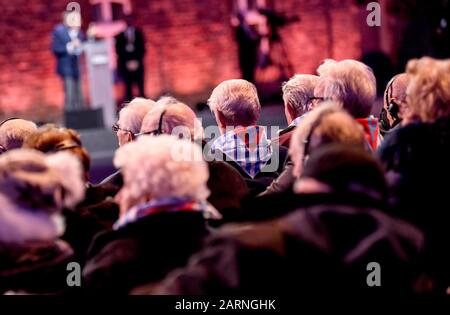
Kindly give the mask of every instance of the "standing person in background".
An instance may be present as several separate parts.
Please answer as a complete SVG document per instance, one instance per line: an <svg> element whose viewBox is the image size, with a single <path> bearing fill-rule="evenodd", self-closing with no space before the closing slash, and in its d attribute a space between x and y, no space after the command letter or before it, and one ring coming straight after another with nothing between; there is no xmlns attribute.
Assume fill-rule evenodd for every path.
<svg viewBox="0 0 450 315"><path fill-rule="evenodd" d="M237 0L235 3L235 12L231 19L231 23L236 29L236 39L238 44L239 58L239 64L243 79L252 83L255 83L255 72L258 65L258 59L261 58L267 57L269 50L268 32L267 18L258 11L265 6L263 1L257 1Z"/></svg>
<svg viewBox="0 0 450 315"><path fill-rule="evenodd" d="M133 17L130 15L125 16L126 28L123 32L116 36L115 41L115 46L118 59L117 67L119 74L122 78L125 84L126 92L126 101L130 101L133 96L132 90L135 83L139 90L139 96L145 97L144 88L144 64L143 60L145 55L145 43L142 31L133 25Z"/></svg>
<svg viewBox="0 0 450 315"><path fill-rule="evenodd" d="M73 11L70 12L66 11L64 13L63 24L58 24L54 29L52 35L52 44L51 46L53 54L57 57L57 73L63 79L65 99L64 102L64 107L66 111L70 111L82 109L84 104L80 79L80 73L79 58L83 51L82 44L84 36L81 30L81 16L79 12Z"/></svg>

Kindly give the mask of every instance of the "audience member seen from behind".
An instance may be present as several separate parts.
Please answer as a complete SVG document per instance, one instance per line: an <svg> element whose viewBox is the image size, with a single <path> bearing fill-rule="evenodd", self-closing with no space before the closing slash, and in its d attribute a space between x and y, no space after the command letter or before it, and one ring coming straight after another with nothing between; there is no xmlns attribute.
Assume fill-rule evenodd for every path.
<svg viewBox="0 0 450 315"><path fill-rule="evenodd" d="M18 118L12 118L4 119L0 124L0 154L14 149L21 148L24 141L30 134L36 131L37 127L35 123L30 121Z"/></svg>
<svg viewBox="0 0 450 315"><path fill-rule="evenodd" d="M298 126L311 109L312 103L312 99L314 95L314 90L319 78L318 76L306 74L297 74L288 81L284 83L282 88L286 120L287 118L288 127L280 131L278 137L273 140L277 142L281 145L288 147L292 133L296 126Z"/></svg>
<svg viewBox="0 0 450 315"><path fill-rule="evenodd" d="M206 294L217 295L240 294L264 295L269 294L296 294L300 296L324 296L373 294L373 289L367 285L367 267L370 262L378 262L382 267L382 286L378 288L377 293L396 294L411 293L418 273L413 263L419 254L423 243L423 235L418 229L407 223L393 218L384 212L387 195L387 188L382 167L369 152L358 147L339 144L330 144L315 150L308 159L301 177L296 184L296 192L308 197L316 196L316 202L299 208L288 215L276 220L250 225L225 226L208 239L203 250L193 256L185 268L170 273L163 282L138 288L136 294L185 294L189 295Z"/></svg>
<svg viewBox="0 0 450 315"><path fill-rule="evenodd" d="M398 128L402 125L409 123L407 119L403 119L409 116L408 111L410 110L406 100L407 96L407 89L409 82L409 76L404 72L393 77L386 87L384 94L384 100L383 108L380 115L380 131L383 136L396 128Z"/></svg>
<svg viewBox="0 0 450 315"><path fill-rule="evenodd" d="M314 92L313 108L324 101L329 100L335 101L352 115L363 127L365 131L368 144L374 150L380 145L380 137L378 123L378 119L370 115L376 96L376 79L371 68L361 62L354 60L344 60L339 62L332 60L326 60L317 70L320 77Z"/></svg>
<svg viewBox="0 0 450 315"><path fill-rule="evenodd" d="M270 143L267 137L265 128L257 125L261 110L256 88L252 83L244 80L229 80L221 83L214 89L208 102L210 108L214 115L222 135L211 143L211 154L218 160L225 161L237 169L247 182L252 195L256 195L262 192L281 173L287 159L287 149Z"/></svg>
<svg viewBox="0 0 450 315"><path fill-rule="evenodd" d="M157 137L141 136L137 140L118 149L114 159L115 166L121 168L124 180L124 186L116 197L121 213L119 220L114 224L114 230L99 234L92 244L87 263L83 271L86 290L95 293L113 293L126 294L134 287L142 284L161 280L172 269L184 265L191 254L199 250L203 238L207 233L204 216L207 209L205 202L209 194L206 184L208 179L208 166L203 160L200 146L186 140L181 140L173 136L161 135Z"/></svg>
<svg viewBox="0 0 450 315"><path fill-rule="evenodd" d="M86 190L85 198L73 209L64 209L63 214L67 223L65 234L61 237L70 244L73 248L78 257L78 261L83 262L90 243L94 235L102 230L111 228L113 223L118 218L118 207L113 201L104 201L108 197L114 196L118 190L113 187L108 188L104 186L98 187L86 182L89 177L90 159L88 152L82 145L80 135L73 129L60 128L53 125L45 125L29 136L24 143L23 147L34 149L49 154L57 152L66 152L77 158L82 163Z"/></svg>
<svg viewBox="0 0 450 315"><path fill-rule="evenodd" d="M165 97L157 101L158 105L153 108L145 117L142 124L140 135L150 135L157 136L163 134L167 134L198 143L203 143L204 132L200 122L197 118L193 110L188 106L171 97ZM238 171L225 162L211 159L208 163L210 176L208 180L208 188L211 192L208 200L223 216L222 221L217 223L238 219L240 212L241 202L248 194L248 189L246 183Z"/></svg>
<svg viewBox="0 0 450 315"><path fill-rule="evenodd" d="M124 107L120 110L118 122L113 125L112 129L116 134L119 146L122 146L136 139L137 135L140 131L144 117L154 107L156 103L150 99L140 98L135 98L129 103L124 105ZM100 182L100 186L114 186L117 190L121 188L123 184L123 180L119 169L107 177Z"/></svg>
<svg viewBox="0 0 450 315"><path fill-rule="evenodd" d="M297 126L291 138L290 154L291 159L284 169L282 174L273 182L261 196L265 196L273 194L284 193L291 196L294 180L301 175L301 170L305 160L310 153L316 148L324 144L333 143L341 143L354 144L362 147L367 146L363 128L347 113L337 104L332 102L327 102L313 110L303 119L301 124Z"/></svg>
<svg viewBox="0 0 450 315"><path fill-rule="evenodd" d="M18 149L3 154L0 159L0 294L9 291L31 293L35 294L48 293L57 293L67 288L67 264L76 260L73 251L69 245L60 239L65 227L61 212L62 208L72 208L83 199L85 190L81 163L71 154L64 152L48 155L34 150L24 149Z"/></svg>
<svg viewBox="0 0 450 315"><path fill-rule="evenodd" d="M407 91L407 101L409 108L405 119L413 123L408 124L394 131L387 136L379 152L380 157L388 171L388 176L393 195L394 210L401 216L413 222L423 229L427 237L427 255L428 271L434 280L434 285L437 291L443 294L450 285L449 258L445 250L450 242L449 233L450 214L448 210L448 180L450 173L450 60L437 60L427 57L410 61L407 66L407 73L410 79Z"/></svg>

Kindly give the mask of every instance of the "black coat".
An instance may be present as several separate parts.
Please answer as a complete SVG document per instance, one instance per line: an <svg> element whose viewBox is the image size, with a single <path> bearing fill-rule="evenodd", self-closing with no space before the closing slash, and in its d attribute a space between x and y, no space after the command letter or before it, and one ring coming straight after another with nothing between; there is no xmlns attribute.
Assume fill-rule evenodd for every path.
<svg viewBox="0 0 450 315"><path fill-rule="evenodd" d="M450 255L446 249L450 243L450 208L448 197L450 191L448 182L450 178L450 119L441 119L433 123L417 123L396 129L388 135L379 150L379 155L387 170L388 180L393 194L392 198L396 215L412 222L424 230L426 235L429 270L436 279L443 280L442 290L450 285Z"/></svg>
<svg viewBox="0 0 450 315"><path fill-rule="evenodd" d="M127 40L125 35L125 31L119 34L115 38L115 46L118 59L118 69L121 74L128 72L126 68L126 64L128 61L135 60L139 62L139 68L142 69L143 67L143 59L146 51L145 46L144 38L143 34L141 30L135 27L134 51L130 52L126 50Z"/></svg>
<svg viewBox="0 0 450 315"><path fill-rule="evenodd" d="M308 295L321 296L335 296L339 294L388 292L397 294L410 292L418 272L414 263L417 259L423 240L423 235L418 229L402 221L390 217L373 207L361 207L352 205L350 198L344 202L323 204L301 208L280 219L252 225L238 225L226 227L210 238L201 252L192 257L186 267L168 275L164 282L157 286L142 287L137 293L172 294L250 295L254 296L272 294L278 296L288 294L303 298ZM372 288L367 285L366 279L369 273L366 266L370 262L378 262L381 267L381 287ZM326 200L328 195L323 195L321 199Z"/></svg>
<svg viewBox="0 0 450 315"><path fill-rule="evenodd" d="M285 167L288 160L288 148L281 146L273 145L273 153L271 158L266 165L253 179L235 162L229 159L223 152L218 149L215 150L214 157L219 161L224 161L230 165L237 170L242 177L246 182L249 189L249 193L251 196L255 196L265 191L268 186L276 179L281 175ZM274 170L268 168L272 165L276 165L276 169Z"/></svg>
<svg viewBox="0 0 450 315"><path fill-rule="evenodd" d="M89 251L87 263L83 271L84 282L83 286L89 294L102 294L106 293L119 294L127 294L129 290L142 284L161 280L168 272L177 267L184 265L191 254L197 251L201 246L203 238L207 233L205 222L201 213L193 212L177 212L150 215L116 230L99 234L94 241Z"/></svg>
<svg viewBox="0 0 450 315"><path fill-rule="evenodd" d="M66 280L69 273L66 269L68 264L76 260L73 255L73 251L68 244L62 241L49 241L47 242L28 242L25 244L6 244L0 243L0 295L10 290L16 292L21 292L39 294L60 293L68 288Z"/></svg>
<svg viewBox="0 0 450 315"><path fill-rule="evenodd" d="M108 185L98 186L89 185L86 191L85 199L74 209L64 209L62 213L65 219L66 225L65 234L60 238L70 244L74 251L78 262L82 265L84 264L88 248L96 234L103 231L111 229L113 224L119 217L119 207L110 197L114 196L117 191L114 187L108 187Z"/></svg>

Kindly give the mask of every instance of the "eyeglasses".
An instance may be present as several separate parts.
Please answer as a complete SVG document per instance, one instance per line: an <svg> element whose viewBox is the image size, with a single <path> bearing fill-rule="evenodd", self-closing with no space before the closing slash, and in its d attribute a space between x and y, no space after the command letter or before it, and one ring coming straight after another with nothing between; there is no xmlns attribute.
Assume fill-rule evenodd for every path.
<svg viewBox="0 0 450 315"><path fill-rule="evenodd" d="M312 101L317 100L321 101L325 101L327 99L324 97L319 97L313 96L308 98L310 99L308 100Z"/></svg>
<svg viewBox="0 0 450 315"><path fill-rule="evenodd" d="M122 129L116 122L112 127L112 131L115 132L122 131L127 132L133 134L133 132L129 130L125 129Z"/></svg>
<svg viewBox="0 0 450 315"><path fill-rule="evenodd" d="M161 114L158 125L158 129L146 132L142 132L134 135L137 137L137 136L146 135L152 135L156 136L160 135L164 133L162 129L163 123L163 119L167 109L164 109L162 113Z"/></svg>
<svg viewBox="0 0 450 315"><path fill-rule="evenodd" d="M0 127L7 122L12 120L21 119L17 117L11 117L9 118L8 118L4 120L1 122L0 123Z"/></svg>

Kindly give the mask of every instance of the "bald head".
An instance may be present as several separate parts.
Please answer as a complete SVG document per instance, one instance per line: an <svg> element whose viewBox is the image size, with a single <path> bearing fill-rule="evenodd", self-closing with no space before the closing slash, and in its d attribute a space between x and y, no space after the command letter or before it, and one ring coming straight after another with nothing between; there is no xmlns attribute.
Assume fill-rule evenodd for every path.
<svg viewBox="0 0 450 315"><path fill-rule="evenodd" d="M394 81L392 85L392 97L397 99L402 102L406 102L406 93L409 82L409 78L408 74L404 73L403 73L399 75L398 75Z"/></svg>
<svg viewBox="0 0 450 315"><path fill-rule="evenodd" d="M167 98L165 98L157 102L157 106L150 111L145 117L143 121L140 133L165 134L174 134L180 136L182 133L184 138L188 137L192 140L200 140L203 136L203 130L193 110L188 106L171 98L169 102Z"/></svg>
<svg viewBox="0 0 450 315"><path fill-rule="evenodd" d="M0 144L8 150L16 149L21 147L25 139L31 134L36 131L37 127L34 122L22 119L11 119L1 124L0 129Z"/></svg>
<svg viewBox="0 0 450 315"><path fill-rule="evenodd" d="M390 86L386 89L385 94L385 104L387 99L389 101L385 105L386 109L387 109L391 100L395 101L399 106L399 112L398 116L401 118L405 117L406 112L408 111L407 100L407 89L410 79L407 73L401 73L393 79L393 81Z"/></svg>

